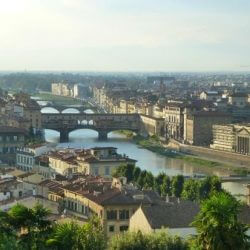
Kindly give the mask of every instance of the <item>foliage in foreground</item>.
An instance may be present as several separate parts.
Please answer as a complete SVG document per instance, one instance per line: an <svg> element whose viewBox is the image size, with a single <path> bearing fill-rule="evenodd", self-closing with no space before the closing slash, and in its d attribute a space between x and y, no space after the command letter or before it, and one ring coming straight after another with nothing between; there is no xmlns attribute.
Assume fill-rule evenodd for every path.
<svg viewBox="0 0 250 250"><path fill-rule="evenodd" d="M213 195L208 199L202 202L200 211L192 225L196 227L198 234L194 239L191 246L193 250L201 249L202 250L245 250L250 249L249 241L249 237L246 233L249 228L247 225L242 223L238 221L238 215L241 209L241 204L232 195L222 192Z"/></svg>
<svg viewBox="0 0 250 250"><path fill-rule="evenodd" d="M168 234L164 232L147 234L143 234L139 231L137 232L128 232L123 234L117 235L114 236L111 240L109 244L109 250L167 250L165 249L172 250L186 250L189 248L188 247L187 243L177 236L173 237L169 236Z"/></svg>
<svg viewBox="0 0 250 250"><path fill-rule="evenodd" d="M48 247L52 247L52 249L69 250L99 250L106 249L106 242L102 228L98 219L94 217L89 222L81 226L74 222L58 224L56 224L53 230L51 237L46 242Z"/></svg>
<svg viewBox="0 0 250 250"><path fill-rule="evenodd" d="M69 223L53 224L48 218L51 212L42 206L43 205L38 204L32 209L26 207L18 203L7 212L0 211L0 250L4 250L8 249L15 250L45 250L49 249L54 250L85 250L90 249L97 250L101 250L105 249L106 243L103 231L100 223L97 218L93 218L87 223L81 226L74 222Z"/></svg>

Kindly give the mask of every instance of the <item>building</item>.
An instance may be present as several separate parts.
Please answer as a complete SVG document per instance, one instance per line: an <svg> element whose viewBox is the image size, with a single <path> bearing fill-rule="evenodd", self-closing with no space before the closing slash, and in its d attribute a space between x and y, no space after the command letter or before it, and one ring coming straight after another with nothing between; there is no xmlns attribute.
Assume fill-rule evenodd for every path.
<svg viewBox="0 0 250 250"><path fill-rule="evenodd" d="M18 168L24 171L33 171L33 169L36 163L36 157L40 156L52 150L52 149L51 145L47 144L33 144L35 145L31 145L23 147L18 148L16 154L16 162L17 168Z"/></svg>
<svg viewBox="0 0 250 250"><path fill-rule="evenodd" d="M116 148L112 147L96 147L91 149L81 150L63 150L52 152L48 155L50 168L51 168L57 173L63 175L70 175L76 173L83 173L88 175L103 176L111 176L114 171L118 167L122 164L135 164L136 160L131 159L125 155L118 154Z"/></svg>
<svg viewBox="0 0 250 250"><path fill-rule="evenodd" d="M199 204L191 201L185 200L179 200L175 198L165 202L153 204L149 206L140 206L132 216L130 219L130 231L136 231L140 230L141 232L148 233L161 232L165 230L170 234L174 235L178 235L183 238L189 238L189 237L197 234L196 229L190 225L194 220L196 216L199 212L200 208ZM247 224L250 222L250 210L249 206L244 205L242 208L238 216L239 222ZM246 233L249 234L250 230Z"/></svg>
<svg viewBox="0 0 250 250"><path fill-rule="evenodd" d="M26 133L27 133L24 129L6 126L0 126L0 160L3 162L10 164L15 164L16 159L15 155L17 150L17 148L22 147L24 146Z"/></svg>
<svg viewBox="0 0 250 250"><path fill-rule="evenodd" d="M97 215L100 219L104 229L105 234L109 237L116 233L127 231L129 228L130 219L134 212L141 206L148 205L161 199L154 191L140 191L131 186L127 186L125 179L116 179L112 180L100 177L93 177L89 176L89 177L72 180L70 184L67 184L62 187L55 184L53 185L53 195L56 193L55 199L63 199L67 213L83 218L88 218L93 215ZM61 190L64 191L62 196Z"/></svg>
<svg viewBox="0 0 250 250"><path fill-rule="evenodd" d="M184 111L185 107L183 104L173 103L174 104L169 104L164 107L165 130L165 134L166 138L172 138L176 140L182 141L183 140L184 126Z"/></svg>
<svg viewBox="0 0 250 250"><path fill-rule="evenodd" d="M175 83L175 77L163 76L150 76L148 77L147 78L147 83L152 84L156 84L154 85L159 84L157 85L162 84L163 84L167 86L172 85Z"/></svg>
<svg viewBox="0 0 250 250"><path fill-rule="evenodd" d="M201 100L212 101L217 101L217 99L221 98L221 94L217 91L203 91L202 93L201 91L200 98Z"/></svg>
<svg viewBox="0 0 250 250"><path fill-rule="evenodd" d="M250 124L228 124L224 125L214 125L213 128L213 143L209 146L212 148L218 150L233 152L239 153L241 154L250 155Z"/></svg>
<svg viewBox="0 0 250 250"><path fill-rule="evenodd" d="M153 136L154 135L161 137L164 137L165 132L164 131L164 118L156 118L151 116L145 115L140 115L141 125L141 133L147 135Z"/></svg>
<svg viewBox="0 0 250 250"><path fill-rule="evenodd" d="M51 90L52 94L62 96L68 97L72 97L77 98L83 95L83 89L82 91L83 86L79 84L72 84L61 82L59 83L52 83L51 86Z"/></svg>
<svg viewBox="0 0 250 250"><path fill-rule="evenodd" d="M2 201L6 201L16 198L22 197L23 193L23 185L21 181L19 181L13 176L7 173L0 173L0 202Z"/></svg>
<svg viewBox="0 0 250 250"><path fill-rule="evenodd" d="M190 225L199 211L199 205L191 201L181 200L176 199L178 198L171 198L171 201L168 201L150 205L151 206L140 206L132 216L130 219L130 231L137 231L139 230L144 233L151 233L159 231L166 230L171 234L179 234L182 238L195 233L195 229L192 227Z"/></svg>
<svg viewBox="0 0 250 250"><path fill-rule="evenodd" d="M184 112L184 142L188 144L200 146L209 146L212 142L213 136L212 129L213 131L212 126L216 124L224 124L231 123L232 121L232 115L228 113L212 111L191 111L190 109L186 108Z"/></svg>
<svg viewBox="0 0 250 250"><path fill-rule="evenodd" d="M228 103L231 105L242 108L246 106L248 103L248 94L246 93L234 93L230 95L229 95L228 99Z"/></svg>
<svg viewBox="0 0 250 250"><path fill-rule="evenodd" d="M63 96L67 96L69 97L73 96L73 89L69 84L65 83L53 83L52 82L51 87L52 94L57 95Z"/></svg>
<svg viewBox="0 0 250 250"><path fill-rule="evenodd" d="M21 117L29 121L29 127L33 128L34 132L40 132L42 128L41 123L41 109L39 105L35 100L31 99L29 95L21 93L22 94L17 94L14 96L14 100L15 104L14 107L15 109L15 106L21 108L22 110L22 112L15 112L18 114L17 117ZM12 113L12 110L11 113L14 114L14 109Z"/></svg>

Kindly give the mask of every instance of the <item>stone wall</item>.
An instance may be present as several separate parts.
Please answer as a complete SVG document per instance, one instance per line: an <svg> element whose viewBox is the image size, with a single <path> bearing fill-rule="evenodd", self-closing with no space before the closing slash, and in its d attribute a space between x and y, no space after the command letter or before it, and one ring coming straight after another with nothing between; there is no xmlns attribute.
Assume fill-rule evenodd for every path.
<svg viewBox="0 0 250 250"><path fill-rule="evenodd" d="M234 163L237 165L248 166L250 167L250 156L247 156L235 153L222 151L210 149L210 148L201 147L188 145L179 144L179 148L180 152L192 154L198 156L212 158L210 159L215 161L218 160L227 162Z"/></svg>

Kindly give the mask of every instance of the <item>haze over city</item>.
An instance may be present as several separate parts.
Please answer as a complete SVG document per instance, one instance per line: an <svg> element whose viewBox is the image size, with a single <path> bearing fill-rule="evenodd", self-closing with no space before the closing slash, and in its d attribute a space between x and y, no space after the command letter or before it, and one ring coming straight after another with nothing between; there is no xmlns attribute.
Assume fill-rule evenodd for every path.
<svg viewBox="0 0 250 250"><path fill-rule="evenodd" d="M50 1L46 0L41 1L33 0L12 0L6 1L0 0L0 27L1 31L0 48L0 70L26 70L30 71L37 70L90 71L250 71L250 60L247 52L250 50L250 26L249 22L250 2L246 0L222 0L218 1L212 0L208 1L192 0L187 1L179 0L59 0Z"/></svg>

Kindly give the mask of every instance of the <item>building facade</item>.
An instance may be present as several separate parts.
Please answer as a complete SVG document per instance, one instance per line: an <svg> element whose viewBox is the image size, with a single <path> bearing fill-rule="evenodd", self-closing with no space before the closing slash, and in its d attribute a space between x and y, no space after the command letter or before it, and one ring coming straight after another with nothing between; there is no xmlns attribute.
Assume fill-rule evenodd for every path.
<svg viewBox="0 0 250 250"><path fill-rule="evenodd" d="M184 142L188 144L200 146L209 146L212 142L213 136L212 129L213 131L212 126L216 124L225 124L230 123L232 122L232 118L231 114L221 112L207 111L190 111L189 109L185 109L184 114Z"/></svg>
<svg viewBox="0 0 250 250"><path fill-rule="evenodd" d="M212 148L218 150L233 152L239 153L241 154L250 155L250 124L229 124L225 125L214 125L213 128L213 143L209 146Z"/></svg>
<svg viewBox="0 0 250 250"><path fill-rule="evenodd" d="M10 164L15 164L16 159L15 155L17 150L17 148L22 147L24 146L25 140L26 132L24 129L12 127L2 126L0 126L0 160L3 162Z"/></svg>

